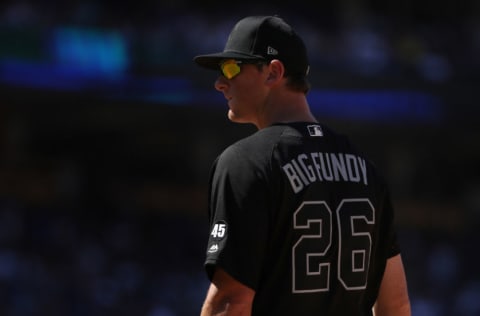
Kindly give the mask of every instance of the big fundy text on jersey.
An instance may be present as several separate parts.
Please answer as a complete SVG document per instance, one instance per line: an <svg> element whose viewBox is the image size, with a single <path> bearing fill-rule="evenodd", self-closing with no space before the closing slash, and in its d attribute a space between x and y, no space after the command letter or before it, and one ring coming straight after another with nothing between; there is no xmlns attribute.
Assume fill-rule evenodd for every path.
<svg viewBox="0 0 480 316"><path fill-rule="evenodd" d="M345 181L358 183L362 183L368 186L366 161L362 158L352 154L334 153L312 152L310 153L302 153L284 165L282 167L289 180L293 190L296 193L300 192L303 188L311 183L318 181L320 182L325 181Z"/></svg>

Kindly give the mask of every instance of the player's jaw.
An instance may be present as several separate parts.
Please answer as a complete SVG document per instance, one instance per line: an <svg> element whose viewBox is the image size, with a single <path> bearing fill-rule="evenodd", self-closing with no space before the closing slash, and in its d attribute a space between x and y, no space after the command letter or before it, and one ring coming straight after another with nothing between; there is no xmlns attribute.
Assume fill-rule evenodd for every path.
<svg viewBox="0 0 480 316"><path fill-rule="evenodd" d="M241 123L251 123L256 124L258 111L257 107L263 97L261 88L262 84L262 79L258 70L254 65L247 65L243 67L243 72L232 79L228 79L223 76L218 77L215 83L215 89L223 94L227 102L229 108L228 117L232 122Z"/></svg>
<svg viewBox="0 0 480 316"><path fill-rule="evenodd" d="M236 103L234 98L230 98L229 100L228 98L228 105L229 109L228 113L228 117L232 122L239 123L253 123L253 121L249 112L248 107L247 105L242 106L241 104Z"/></svg>
<svg viewBox="0 0 480 316"><path fill-rule="evenodd" d="M223 76L219 76L215 83L215 89L223 94L225 99L227 100L227 104L229 108L228 114L228 118L233 122L243 123L245 120L243 112L242 107L239 103L239 99L241 99L241 96L235 96L242 92L236 91L238 90L232 82L232 80L228 80Z"/></svg>

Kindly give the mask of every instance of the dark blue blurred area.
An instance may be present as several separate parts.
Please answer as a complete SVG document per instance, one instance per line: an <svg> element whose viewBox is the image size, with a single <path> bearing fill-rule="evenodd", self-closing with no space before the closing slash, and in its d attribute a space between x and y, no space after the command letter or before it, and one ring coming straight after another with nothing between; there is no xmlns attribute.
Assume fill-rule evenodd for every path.
<svg viewBox="0 0 480 316"><path fill-rule="evenodd" d="M201 266L202 242L192 236L201 236L204 221L188 217L166 216L157 214L141 215L131 212L98 215L91 210L73 212L67 209L45 209L29 208L3 201L0 212L0 290L1 296L0 311L1 315L191 315L198 314L199 305L207 288L207 284Z"/></svg>
<svg viewBox="0 0 480 316"><path fill-rule="evenodd" d="M181 316L198 314L209 283L202 269L207 228L206 207L209 169L216 156L229 144L255 131L252 126L229 124L223 97L212 88L217 74L200 69L191 62L194 55L221 50L231 28L238 19L249 14L280 14L304 37L310 54L312 89L307 97L317 119L349 135L385 173L392 190L414 316L480 315L479 235L480 221L480 127L478 123L480 96L480 3L474 0L444 1L295 1L227 3L218 1L30 1L12 0L0 2L0 316L50 315L116 315Z"/></svg>

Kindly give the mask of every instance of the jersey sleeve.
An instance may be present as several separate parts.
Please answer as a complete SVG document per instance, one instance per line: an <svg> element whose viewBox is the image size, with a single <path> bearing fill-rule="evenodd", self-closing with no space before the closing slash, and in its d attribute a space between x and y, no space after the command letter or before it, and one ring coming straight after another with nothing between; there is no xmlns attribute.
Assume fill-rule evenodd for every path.
<svg viewBox="0 0 480 316"><path fill-rule="evenodd" d="M268 224L267 217L268 199L267 184L262 169L258 167L253 153L248 153L233 146L224 151L214 165L211 176L209 209L210 217L210 233L208 242L205 266L208 276L212 278L215 267L220 267L240 282L255 290L257 286L268 237Z"/></svg>
<svg viewBox="0 0 480 316"><path fill-rule="evenodd" d="M384 222L382 226L384 229L383 235L387 237L383 240L385 240L385 246L384 244L386 258L388 259L397 255L401 252L396 233L395 221L394 214L394 210L391 199L388 189L386 189L383 206Z"/></svg>

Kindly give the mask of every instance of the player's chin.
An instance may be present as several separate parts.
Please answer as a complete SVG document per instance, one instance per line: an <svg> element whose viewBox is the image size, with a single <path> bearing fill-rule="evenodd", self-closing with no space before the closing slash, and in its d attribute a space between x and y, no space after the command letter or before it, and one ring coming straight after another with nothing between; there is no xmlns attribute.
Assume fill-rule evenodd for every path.
<svg viewBox="0 0 480 316"><path fill-rule="evenodd" d="M237 113L237 114L231 110L228 113L228 117L230 121L236 123L241 123L243 124L248 123L252 123L253 125L253 121L246 118L247 117L242 116Z"/></svg>
<svg viewBox="0 0 480 316"><path fill-rule="evenodd" d="M236 122L238 118L237 117L235 113L235 111L234 113L231 109L229 110L227 115L229 120L233 122Z"/></svg>
<svg viewBox="0 0 480 316"><path fill-rule="evenodd" d="M242 117L235 112L230 109L228 112L228 117L230 121L237 123L243 123Z"/></svg>

